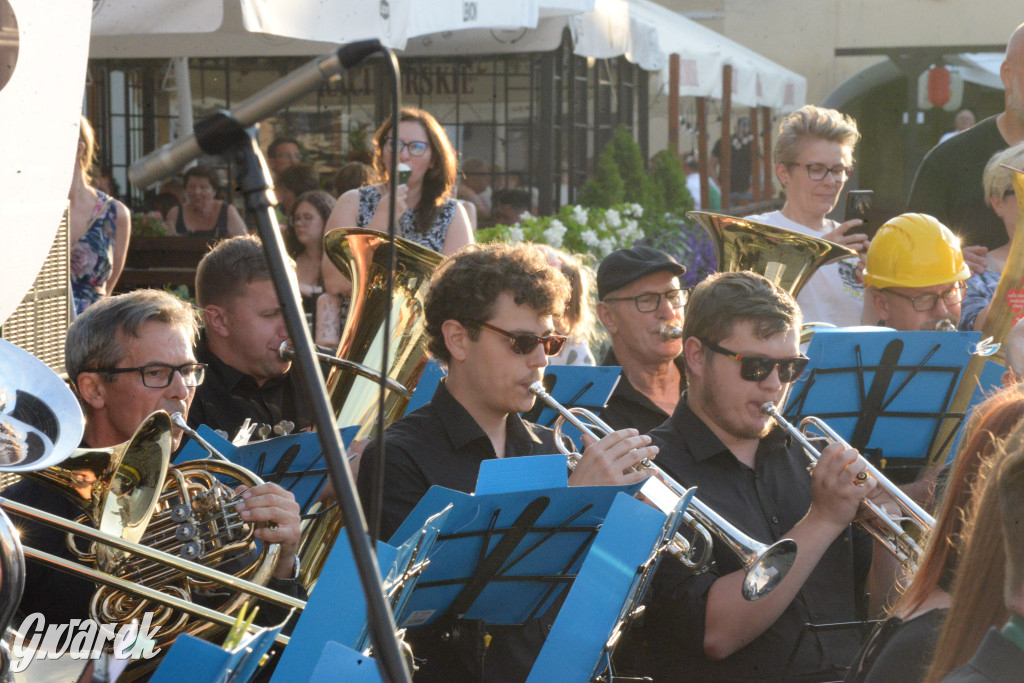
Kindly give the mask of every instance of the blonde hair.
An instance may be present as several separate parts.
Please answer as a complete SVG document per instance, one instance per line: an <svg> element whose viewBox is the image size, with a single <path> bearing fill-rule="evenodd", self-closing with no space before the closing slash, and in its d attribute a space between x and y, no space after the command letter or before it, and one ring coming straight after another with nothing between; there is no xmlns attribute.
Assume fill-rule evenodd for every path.
<svg viewBox="0 0 1024 683"><path fill-rule="evenodd" d="M982 180L984 192L984 197L986 204L993 195L1002 198L1008 191L1013 190L1012 178L1014 171L1003 167L1004 164L1016 169L1024 168L1024 142L1000 151L993 155L987 163L984 170Z"/></svg>
<svg viewBox="0 0 1024 683"><path fill-rule="evenodd" d="M85 177L86 184L91 184L92 180L92 176L91 171L96 161L97 147L95 134L94 130L89 121L86 117L80 116L80 126L79 143L85 145L85 151L78 160L78 164Z"/></svg>
<svg viewBox="0 0 1024 683"><path fill-rule="evenodd" d="M774 155L775 163L787 164L795 162L804 139L810 137L836 142L852 151L861 137L854 119L833 109L824 108L808 104L788 114L780 123L778 133L774 147Z"/></svg>

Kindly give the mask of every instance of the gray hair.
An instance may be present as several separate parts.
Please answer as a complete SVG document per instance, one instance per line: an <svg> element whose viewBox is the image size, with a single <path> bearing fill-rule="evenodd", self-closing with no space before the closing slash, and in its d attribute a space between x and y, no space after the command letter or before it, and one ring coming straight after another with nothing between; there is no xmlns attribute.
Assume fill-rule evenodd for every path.
<svg viewBox="0 0 1024 683"><path fill-rule="evenodd" d="M985 166L982 179L984 191L984 198L987 205L991 196L996 196L1002 198L1008 191L1013 189L1012 178L1014 171L1002 167L1003 164L1018 169L1024 167L1024 142L998 152L992 156Z"/></svg>
<svg viewBox="0 0 1024 683"><path fill-rule="evenodd" d="M780 163L785 164L795 162L800 150L801 143L808 137L837 142L842 146L853 149L861 137L854 119L833 109L824 108L808 104L790 113L780 122L779 129L774 148L774 159L776 164Z"/></svg>
<svg viewBox="0 0 1024 683"><path fill-rule="evenodd" d="M65 365L72 382L76 384L79 374L93 369L114 367L123 359L125 352L121 340L126 337L137 337L142 326L147 322L154 321L182 327L194 344L198 336L198 316L193 306L162 290L140 289L128 293L104 298L88 307L69 328L65 344Z"/></svg>

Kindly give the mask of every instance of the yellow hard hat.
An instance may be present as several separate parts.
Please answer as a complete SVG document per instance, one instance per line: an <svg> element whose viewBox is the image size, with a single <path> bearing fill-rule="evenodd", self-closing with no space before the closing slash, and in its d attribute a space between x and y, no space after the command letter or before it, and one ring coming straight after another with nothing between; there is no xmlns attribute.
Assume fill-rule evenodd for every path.
<svg viewBox="0 0 1024 683"><path fill-rule="evenodd" d="M972 275L968 266L964 261L960 241L950 230L935 218L926 214L908 213L895 217L880 227L871 241L867 252L864 279L865 285L881 288L892 287L925 287L965 280Z"/></svg>

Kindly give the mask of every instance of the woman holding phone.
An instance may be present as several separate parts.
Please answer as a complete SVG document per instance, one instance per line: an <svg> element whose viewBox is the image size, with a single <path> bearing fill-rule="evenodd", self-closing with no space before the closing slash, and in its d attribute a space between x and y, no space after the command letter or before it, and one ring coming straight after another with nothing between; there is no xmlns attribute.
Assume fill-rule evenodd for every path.
<svg viewBox="0 0 1024 683"><path fill-rule="evenodd" d="M432 115L421 109L403 108L400 113L398 130L399 146L398 155L400 170L403 164L408 167L408 178L398 186L395 198L398 236L447 255L474 241L467 213L452 196L457 170L456 154L444 130ZM390 218L388 210L391 169L393 116L388 118L374 133L374 165L381 182L345 192L339 199L327 222L326 230L342 227L358 227L387 232ZM324 256L323 271L325 293L317 307L317 342L331 347L339 341L351 284Z"/></svg>
<svg viewBox="0 0 1024 683"><path fill-rule="evenodd" d="M854 149L860 137L856 123L852 118L832 109L806 105L782 119L774 148L775 172L787 198L781 210L746 217L750 220L791 230L837 243L864 254L869 242L867 235L854 229L862 225L863 220L855 219L840 223L825 216L833 210L852 171ZM804 287L797 299L806 320L844 326L860 325L865 296L859 259L851 258L820 267Z"/></svg>

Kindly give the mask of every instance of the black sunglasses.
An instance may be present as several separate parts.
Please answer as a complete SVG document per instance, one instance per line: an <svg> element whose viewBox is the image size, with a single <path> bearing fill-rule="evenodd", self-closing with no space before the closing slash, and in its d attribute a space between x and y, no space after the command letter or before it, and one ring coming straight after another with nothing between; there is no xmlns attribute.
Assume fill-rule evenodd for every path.
<svg viewBox="0 0 1024 683"><path fill-rule="evenodd" d="M517 354L524 355L531 353L538 345L542 345L546 356L557 356L567 340L567 336L554 334L542 336L526 333L513 333L486 323L477 323L482 327L509 338L512 351Z"/></svg>
<svg viewBox="0 0 1024 683"><path fill-rule="evenodd" d="M772 372L773 368L778 367L780 382L788 383L797 379L809 362L809 358L803 355L793 358L778 359L758 356L747 356L735 353L708 341L701 340L701 343L713 352L738 360L741 364L740 371L741 378L747 381L758 382L763 380Z"/></svg>

